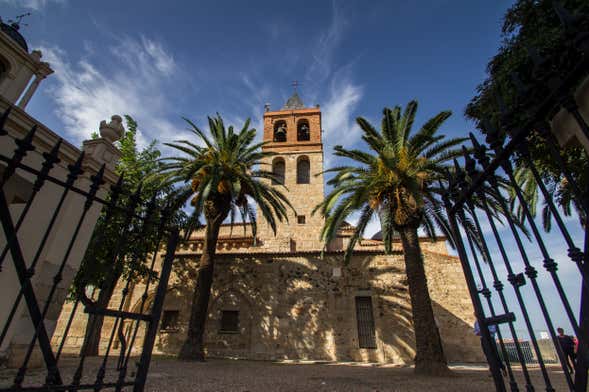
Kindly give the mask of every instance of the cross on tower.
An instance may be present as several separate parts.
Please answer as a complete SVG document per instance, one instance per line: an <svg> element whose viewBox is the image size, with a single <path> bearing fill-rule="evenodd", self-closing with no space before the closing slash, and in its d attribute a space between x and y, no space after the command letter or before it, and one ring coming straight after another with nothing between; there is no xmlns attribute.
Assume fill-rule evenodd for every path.
<svg viewBox="0 0 589 392"><path fill-rule="evenodd" d="M297 87L301 85L302 85L302 83L296 80L291 83L292 87L293 85L294 91L295 92L297 92Z"/></svg>

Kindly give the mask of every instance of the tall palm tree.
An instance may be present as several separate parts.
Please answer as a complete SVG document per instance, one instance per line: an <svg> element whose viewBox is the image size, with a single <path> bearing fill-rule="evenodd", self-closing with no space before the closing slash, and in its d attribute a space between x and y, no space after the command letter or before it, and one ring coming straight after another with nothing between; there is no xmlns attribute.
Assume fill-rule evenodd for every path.
<svg viewBox="0 0 589 392"><path fill-rule="evenodd" d="M179 355L180 359L204 361L203 337L213 277L215 254L220 226L228 216L232 225L239 212L243 222L250 221L254 240L256 236L256 222L251 203L255 203L274 232L276 231L276 218L280 221L287 220L287 208L292 206L284 194L264 180L277 180L272 173L261 168L261 161L273 153L260 151L264 143L254 143L256 130L249 127L249 118L240 131L236 133L231 125L226 129L222 118L218 115L214 118L209 118L210 139L193 123L186 119L196 137L194 141L183 140L165 144L183 153L182 156L166 158L160 174L164 183L183 183L182 187L179 191L178 205L182 207L189 199L194 208L187 227L187 235L198 226L199 219L203 216L205 221L203 250L198 269L197 282L194 293L187 336Z"/></svg>
<svg viewBox="0 0 589 392"><path fill-rule="evenodd" d="M458 138L448 139L436 132L451 113L445 110L429 120L415 134L411 134L418 103L411 100L401 115L401 106L383 109L382 130L378 130L362 117L356 119L363 132L362 139L368 144L368 151L349 150L341 146L335 146L335 155L353 160L357 165L336 167L325 171L336 175L327 182L334 187L323 202L314 209L326 217L321 240L328 242L335 238L338 229L350 214L360 211L359 220L346 252L345 259L349 260L356 242L360 239L368 223L375 215L379 217L386 252L391 253L393 235L396 231L401 238L411 301L416 343L415 372L423 374L446 374L448 370L438 329L435 322L418 235L420 226L430 237L435 238L437 228L450 237L440 197L439 181L446 182L446 176L453 159L461 155L462 151L457 147L466 139Z"/></svg>

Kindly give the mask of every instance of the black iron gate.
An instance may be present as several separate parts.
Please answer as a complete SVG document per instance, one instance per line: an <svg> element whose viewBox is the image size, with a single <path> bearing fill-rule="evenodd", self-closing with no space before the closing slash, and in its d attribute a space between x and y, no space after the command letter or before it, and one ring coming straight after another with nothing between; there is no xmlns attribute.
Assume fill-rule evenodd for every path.
<svg viewBox="0 0 589 392"><path fill-rule="evenodd" d="M455 170L448 174L448 188L444 198L457 251L461 261L481 331L481 338L498 392L506 390L506 382L512 391L523 389L531 391L540 386L547 391L555 390L555 377L564 378L570 391L586 391L589 360L589 224L589 189L583 189L564 158L548 122L549 114L563 108L570 113L585 136L589 138L589 127L576 105L573 93L576 83L589 75L589 32L569 32L569 48L579 62L565 75L531 51L533 62L540 71L533 87L521 85L516 75L511 75L520 95L511 109L505 108L499 93L497 100L500 123L488 121L484 125L487 144L479 143L471 133L472 148L464 150L464 168L456 162ZM541 169L537 167L528 149L531 137L545 142L551 158L567 183L579 219L565 219ZM526 167L558 233L559 242L546 243L546 233L533 217L527 196L516 178L513 165L516 161ZM567 358L557 336L556 317L569 323L568 332L578 337L578 348L574 373L567 368ZM521 119L523 105L517 105L539 91L544 91L543 100L525 114L530 119L525 127L516 127L510 120L518 110ZM560 370L544 359L540 340L553 342L560 364ZM579 292L567 292L566 281L562 281L562 268L574 265L573 277L579 282ZM523 351L529 345L534 357L533 366ZM501 374L500 358L504 359L506 379ZM539 324L547 334L542 340L537 331ZM507 345L515 347L516 356L508 354ZM514 205L519 207L519 215L514 212ZM567 22L567 15L561 15L561 20Z"/></svg>
<svg viewBox="0 0 589 392"><path fill-rule="evenodd" d="M66 166L59 164L64 145L61 140L45 151L40 146L36 125L21 139L12 137L6 128L10 113L9 109L0 117L0 144L15 147L12 156L0 155L0 218L3 236L0 240L0 275L15 281L14 298L0 298L10 310L0 315L0 348L4 348L13 365L0 366L0 390L48 391L92 389L96 391L107 388L118 390L132 387L136 391L143 391L178 237L178 231L169 224L170 210L159 206L155 196L145 201L140 189L130 195L125 191L122 178L109 190L104 188L105 166L90 176L84 176L84 153L79 154L76 161ZM69 265L80 266L81 259L73 260L76 247L88 243L88 226L93 227L98 213L104 224L108 224L115 216L120 220L118 237L109 241L99 232L93 233L94 249L109 245L108 278L119 282L116 288L121 290L119 307L98 306L83 293L72 296L73 308L61 338L54 342L47 321L53 307L62 305L65 273ZM100 357L89 359L84 346L78 355L67 358L67 365L62 353L77 311L114 319L106 348ZM155 237L155 248L135 252L125 264L130 271L120 274L122 248L126 241L139 241L149 235ZM137 277L133 270L141 269L145 288L136 312L124 311L123 304L128 298L130 286ZM62 245L61 254L55 258L54 270L39 277L39 269L43 269L43 258L49 242L56 239ZM38 216L28 212L38 207L40 202L47 204L46 222L40 223L34 239L23 232L23 227L37 224ZM130 362L140 328L144 328L144 338L141 353L133 369ZM26 198L11 192L24 178L29 180ZM161 261L154 250L164 246L167 254ZM153 302L147 303L151 286L156 285ZM55 197L56 205L47 201L48 187ZM61 231L63 220L68 220L71 230ZM16 343L10 339L16 327L19 339ZM85 254L85 262L93 263L93 254ZM117 355L112 354L115 341L120 347ZM37 365L32 365L36 356L41 359ZM129 328L126 335L123 329L124 324ZM86 328L94 328L92 320Z"/></svg>

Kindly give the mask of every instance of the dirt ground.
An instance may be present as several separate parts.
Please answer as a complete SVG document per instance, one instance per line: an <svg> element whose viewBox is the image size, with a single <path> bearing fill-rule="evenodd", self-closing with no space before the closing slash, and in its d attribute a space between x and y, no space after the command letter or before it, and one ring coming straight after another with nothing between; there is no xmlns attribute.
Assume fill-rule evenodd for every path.
<svg viewBox="0 0 589 392"><path fill-rule="evenodd" d="M413 369L409 367L380 366L347 363L327 364L276 363L266 362L219 360L212 360L206 363L189 363L173 361L156 361L147 384L147 391L160 391L179 392L190 391L263 392L278 391L282 392L315 391L327 392L338 391L370 392L417 391L495 391L494 385L486 366L468 365L451 367L455 375L451 377L418 377L413 374ZM562 371L555 367L550 369L552 383L557 391L567 390ZM531 374L537 390L545 390L538 368L531 368ZM522 373L518 368L515 376L520 379L519 390L525 390Z"/></svg>
<svg viewBox="0 0 589 392"><path fill-rule="evenodd" d="M495 391L494 385L485 365L452 365L453 377L419 377L414 375L412 367L398 367L391 365L382 365L351 363L325 363L273 362L234 360L210 360L205 363L181 362L174 359L162 358L153 358L146 387L146 391L157 392L296 392L300 391L327 392L341 391L360 392L424 391L428 392L441 391L474 391L478 392ZM555 391L563 391L567 390L562 371L556 367L550 367L549 372ZM85 367L85 382L92 383L99 365L98 358L90 358ZM69 381L74 371L76 362L72 358L63 360L60 366L64 381ZM538 367L533 366L530 370L535 390L546 390ZM28 372L26 385L44 381L45 373L40 369L33 369ZM0 370L0 389L10 386L14 374L10 369ZM116 372L114 368L116 360L111 358L107 367L107 375L104 381L115 381ZM526 390L521 371L518 367L514 372L518 380L520 390ZM128 372L133 372L131 365Z"/></svg>

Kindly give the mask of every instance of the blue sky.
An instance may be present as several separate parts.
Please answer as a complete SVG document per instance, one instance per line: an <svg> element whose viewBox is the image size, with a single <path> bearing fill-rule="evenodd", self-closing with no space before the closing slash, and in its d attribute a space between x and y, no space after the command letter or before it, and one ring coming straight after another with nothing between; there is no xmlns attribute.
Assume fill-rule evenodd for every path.
<svg viewBox="0 0 589 392"><path fill-rule="evenodd" d="M29 113L69 140L77 144L97 130L99 122L115 114L131 114L139 123L142 144L154 139L166 141L187 136L181 116L186 116L204 126L206 116L218 112L230 123L241 125L249 116L260 131L264 103L268 102L274 110L280 108L292 92L291 82L296 79L302 83L299 93L308 107L319 103L322 108L327 162L333 164L330 152L334 144L358 145L360 134L353 120L360 115L377 122L383 107L406 104L411 99L419 99L417 126L440 111L450 109L454 113L441 130L449 136L465 136L474 128L463 116L464 108L485 76L486 64L499 48L501 20L511 1L312 1L300 0L288 2L266 1L156 1L0 0L1 17L9 18L26 11L33 12L22 31L32 49L40 48L56 72L43 83L27 108ZM563 281L571 295L578 298L578 275L566 260L566 250L555 230L546 237L561 262ZM581 244L581 233L574 219L568 221L577 241ZM543 329L538 310L531 313L539 330ZM558 324L567 325L562 314L554 314ZM507 246L512 253L516 251L513 240L507 239ZM373 222L368 231L373 234L378 228L378 222Z"/></svg>

